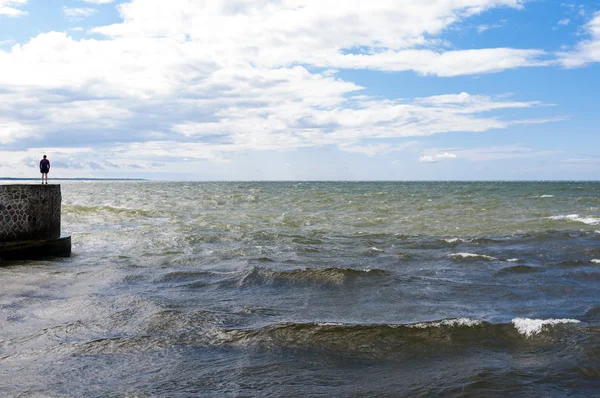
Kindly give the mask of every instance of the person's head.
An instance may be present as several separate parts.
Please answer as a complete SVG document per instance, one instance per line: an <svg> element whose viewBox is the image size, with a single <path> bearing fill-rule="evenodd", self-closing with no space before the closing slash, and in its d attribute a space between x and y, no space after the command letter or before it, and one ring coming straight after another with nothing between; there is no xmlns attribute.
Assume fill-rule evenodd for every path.
<svg viewBox="0 0 600 398"><path fill-rule="evenodd" d="M45 155L43 155L43 157L45 160L47 156Z"/></svg>

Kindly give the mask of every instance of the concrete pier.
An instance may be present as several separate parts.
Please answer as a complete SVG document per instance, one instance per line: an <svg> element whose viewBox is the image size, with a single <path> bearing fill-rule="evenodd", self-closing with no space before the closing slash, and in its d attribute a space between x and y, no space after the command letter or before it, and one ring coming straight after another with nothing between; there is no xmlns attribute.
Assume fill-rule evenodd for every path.
<svg viewBox="0 0 600 398"><path fill-rule="evenodd" d="M33 259L52 256L71 256L71 241L70 236L61 236L61 194L60 185L10 184L12 185L0 185L0 260L17 259Z"/></svg>

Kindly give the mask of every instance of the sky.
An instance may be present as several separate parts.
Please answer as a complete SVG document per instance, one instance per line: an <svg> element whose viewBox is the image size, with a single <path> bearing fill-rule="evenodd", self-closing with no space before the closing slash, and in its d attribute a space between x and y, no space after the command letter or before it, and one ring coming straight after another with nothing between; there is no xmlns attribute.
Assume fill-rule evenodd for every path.
<svg viewBox="0 0 600 398"><path fill-rule="evenodd" d="M600 0L115 0L0 0L0 177L39 177L38 162L45 153L52 162L50 178L142 178L161 180L599 180L600 171Z"/></svg>

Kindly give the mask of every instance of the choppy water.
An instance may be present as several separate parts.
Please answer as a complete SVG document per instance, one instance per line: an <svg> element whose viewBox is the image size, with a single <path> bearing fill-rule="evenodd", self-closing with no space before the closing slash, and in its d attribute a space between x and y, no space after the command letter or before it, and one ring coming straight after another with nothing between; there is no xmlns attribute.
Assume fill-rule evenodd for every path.
<svg viewBox="0 0 600 398"><path fill-rule="evenodd" d="M190 182L63 182L63 232L73 235L73 257L35 262L4 262L0 270L0 396L15 397L358 396L596 396L600 385L600 182L406 182L336 182L208 183Z"/></svg>

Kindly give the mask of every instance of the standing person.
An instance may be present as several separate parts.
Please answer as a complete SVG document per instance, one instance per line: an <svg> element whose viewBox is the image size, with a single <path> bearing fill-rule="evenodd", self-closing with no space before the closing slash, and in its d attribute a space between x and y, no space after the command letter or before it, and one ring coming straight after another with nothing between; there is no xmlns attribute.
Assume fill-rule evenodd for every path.
<svg viewBox="0 0 600 398"><path fill-rule="evenodd" d="M46 186L48 183L48 173L50 169L50 161L48 160L46 155L43 155L43 159L40 160L40 169L42 181L42 184L44 184L44 178L45 176Z"/></svg>

